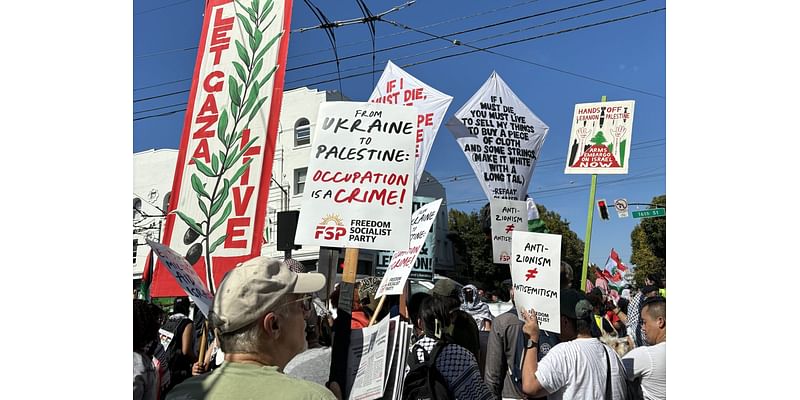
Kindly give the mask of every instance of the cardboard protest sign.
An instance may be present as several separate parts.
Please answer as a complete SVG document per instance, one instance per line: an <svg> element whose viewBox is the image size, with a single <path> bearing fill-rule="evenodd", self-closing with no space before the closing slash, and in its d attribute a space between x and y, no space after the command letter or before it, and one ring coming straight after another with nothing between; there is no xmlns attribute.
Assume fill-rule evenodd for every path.
<svg viewBox="0 0 800 400"><path fill-rule="evenodd" d="M282 96L290 25L291 1L214 0L205 2L204 20L187 108L164 233L163 242L188 260L213 293L225 274L240 262L260 255ZM155 267L152 289L153 297L179 296L183 291L166 270L162 262Z"/></svg>
<svg viewBox="0 0 800 400"><path fill-rule="evenodd" d="M532 173L549 128L516 96L495 71L484 84L455 114L445 125L451 131L472 167L488 198L524 200Z"/></svg>
<svg viewBox="0 0 800 400"><path fill-rule="evenodd" d="M320 246L356 248L380 250L400 250L408 248L409 242L414 169L414 138L417 110L413 107L362 102L328 102L320 105L303 196L303 207L300 211L295 239L295 243Z"/></svg>
<svg viewBox="0 0 800 400"><path fill-rule="evenodd" d="M435 240L436 236L436 224L432 224L430 230L421 247L408 277L414 279L423 279L432 280L434 275L434 265L436 250ZM377 251L375 270L375 276L383 277L389 267L395 252L391 251ZM424 205L432 202L437 199L431 197L417 196L413 196L412 207L412 211L415 212ZM412 235L414 235L413 230L412 226Z"/></svg>
<svg viewBox="0 0 800 400"><path fill-rule="evenodd" d="M514 292L515 306L522 321L521 310L530 311L535 309L540 329L560 333L560 273L561 235L515 231L512 234L512 253L511 274Z"/></svg>
<svg viewBox="0 0 800 400"><path fill-rule="evenodd" d="M576 104L569 143L571 143L567 153L567 163L565 167L565 174L627 174L630 155L632 129L634 113L634 100L622 101L588 103Z"/></svg>
<svg viewBox="0 0 800 400"><path fill-rule="evenodd" d="M442 200L439 199L425 205L414 212L411 219L410 247L408 249L395 251L386 271L377 290L375 297L379 298L385 295L398 295L402 294L405 283L409 276L422 247L436 218Z"/></svg>
<svg viewBox="0 0 800 400"><path fill-rule="evenodd" d="M198 307L203 314L207 317L213 301L213 295L210 293L188 261L182 256L170 248L159 243L147 239L146 241L180 286Z"/></svg>
<svg viewBox="0 0 800 400"><path fill-rule="evenodd" d="M512 249L511 250L512 236L512 232L517 231L528 232L527 220L526 216L527 212L527 206L525 201L495 199L491 199L490 204L493 257L493 263L510 264Z"/></svg>
<svg viewBox="0 0 800 400"><path fill-rule="evenodd" d="M416 120L415 139L416 143L415 156L415 170L414 189L416 190L423 172L432 146L440 125L453 98L437 90L420 81L390 61L388 61L385 69L369 98L369 102L392 104L399 104L416 107L418 114Z"/></svg>

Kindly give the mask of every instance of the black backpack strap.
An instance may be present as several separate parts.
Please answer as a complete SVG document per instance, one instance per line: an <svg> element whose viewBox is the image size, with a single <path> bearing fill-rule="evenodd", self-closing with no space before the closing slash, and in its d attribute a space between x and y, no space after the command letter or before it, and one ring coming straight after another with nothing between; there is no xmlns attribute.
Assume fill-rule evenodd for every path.
<svg viewBox="0 0 800 400"><path fill-rule="evenodd" d="M429 362L430 364L435 366L435 363L436 359L443 348L448 344L444 341L438 341L429 354L429 358L426 358L426 362Z"/></svg>
<svg viewBox="0 0 800 400"><path fill-rule="evenodd" d="M611 371L610 358L607 350L605 345L601 342L607 363L607 377L606 381L605 400L612 400L611 376Z"/></svg>

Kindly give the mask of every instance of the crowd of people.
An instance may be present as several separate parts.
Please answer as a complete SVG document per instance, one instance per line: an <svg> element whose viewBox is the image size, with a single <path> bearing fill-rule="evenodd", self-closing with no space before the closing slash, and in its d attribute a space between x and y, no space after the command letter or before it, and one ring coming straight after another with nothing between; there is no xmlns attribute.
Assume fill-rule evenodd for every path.
<svg viewBox="0 0 800 400"><path fill-rule="evenodd" d="M413 327L406 372L429 361L440 387L427 397L461 399L666 399L666 304L663 278L650 275L641 289L629 288L618 296L598 286L587 293L574 289L573 267L561 262L560 333L541 330L534 313L518 315L516 307L494 316L487 305L488 295L471 283L463 286L448 278L439 279L428 293L420 292L407 297L389 296L382 308L374 297L381 279L370 277L357 281L352 294L343 294L338 285L327 304L316 295L327 283L323 274L305 271L302 263L257 257L238 265L225 276L216 293L207 321L196 307L192 314L188 297L177 298L169 314L150 302L134 299L134 400L275 398L280 399L341 399L343 390L331 377L332 346L338 298L343 295L353 295L351 329L364 329L373 321L399 316ZM503 285L513 305L515 293L509 279ZM403 398L415 398L417 391L404 388Z"/></svg>

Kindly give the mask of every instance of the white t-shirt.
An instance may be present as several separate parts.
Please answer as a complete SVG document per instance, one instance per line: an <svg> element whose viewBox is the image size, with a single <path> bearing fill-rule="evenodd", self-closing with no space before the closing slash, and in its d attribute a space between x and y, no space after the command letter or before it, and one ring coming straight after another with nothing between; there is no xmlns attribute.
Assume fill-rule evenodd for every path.
<svg viewBox="0 0 800 400"><path fill-rule="evenodd" d="M632 381L641 376L641 381L642 393L645 399L666 399L666 341L650 346L641 346L634 349L627 353L622 359L627 375L627 379Z"/></svg>
<svg viewBox="0 0 800 400"><path fill-rule="evenodd" d="M549 393L548 399L586 399L605 400L605 395L607 372L607 363L605 354L609 355L611 369L612 399L623 399L625 387L624 369L620 360L615 352L596 338L578 338L571 341L559 343L549 351L546 357L539 361L536 376L543 388Z"/></svg>

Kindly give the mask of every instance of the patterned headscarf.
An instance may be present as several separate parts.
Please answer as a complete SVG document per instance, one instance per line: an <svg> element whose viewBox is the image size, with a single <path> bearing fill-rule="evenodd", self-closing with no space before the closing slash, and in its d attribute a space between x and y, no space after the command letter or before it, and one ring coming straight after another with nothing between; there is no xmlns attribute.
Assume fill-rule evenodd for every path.
<svg viewBox="0 0 800 400"><path fill-rule="evenodd" d="M376 293L382 279L376 277L370 276L363 279L359 281L358 291L360 300L364 300L368 299L368 302L371 303L374 301Z"/></svg>
<svg viewBox="0 0 800 400"><path fill-rule="evenodd" d="M283 262L288 268L290 270L296 273L305 273L305 268L303 264L298 261L294 259L288 258L290 259L284 259Z"/></svg>
<svg viewBox="0 0 800 400"><path fill-rule="evenodd" d="M491 313L488 305L480 300L477 289L474 285L471 284L464 286L459 294L461 301L461 310L462 310L470 314L473 318L478 326L479 330L481 330L483 325L483 320L493 321L493 316ZM473 298L471 303L469 303L465 300L464 291L471 290L473 294Z"/></svg>

